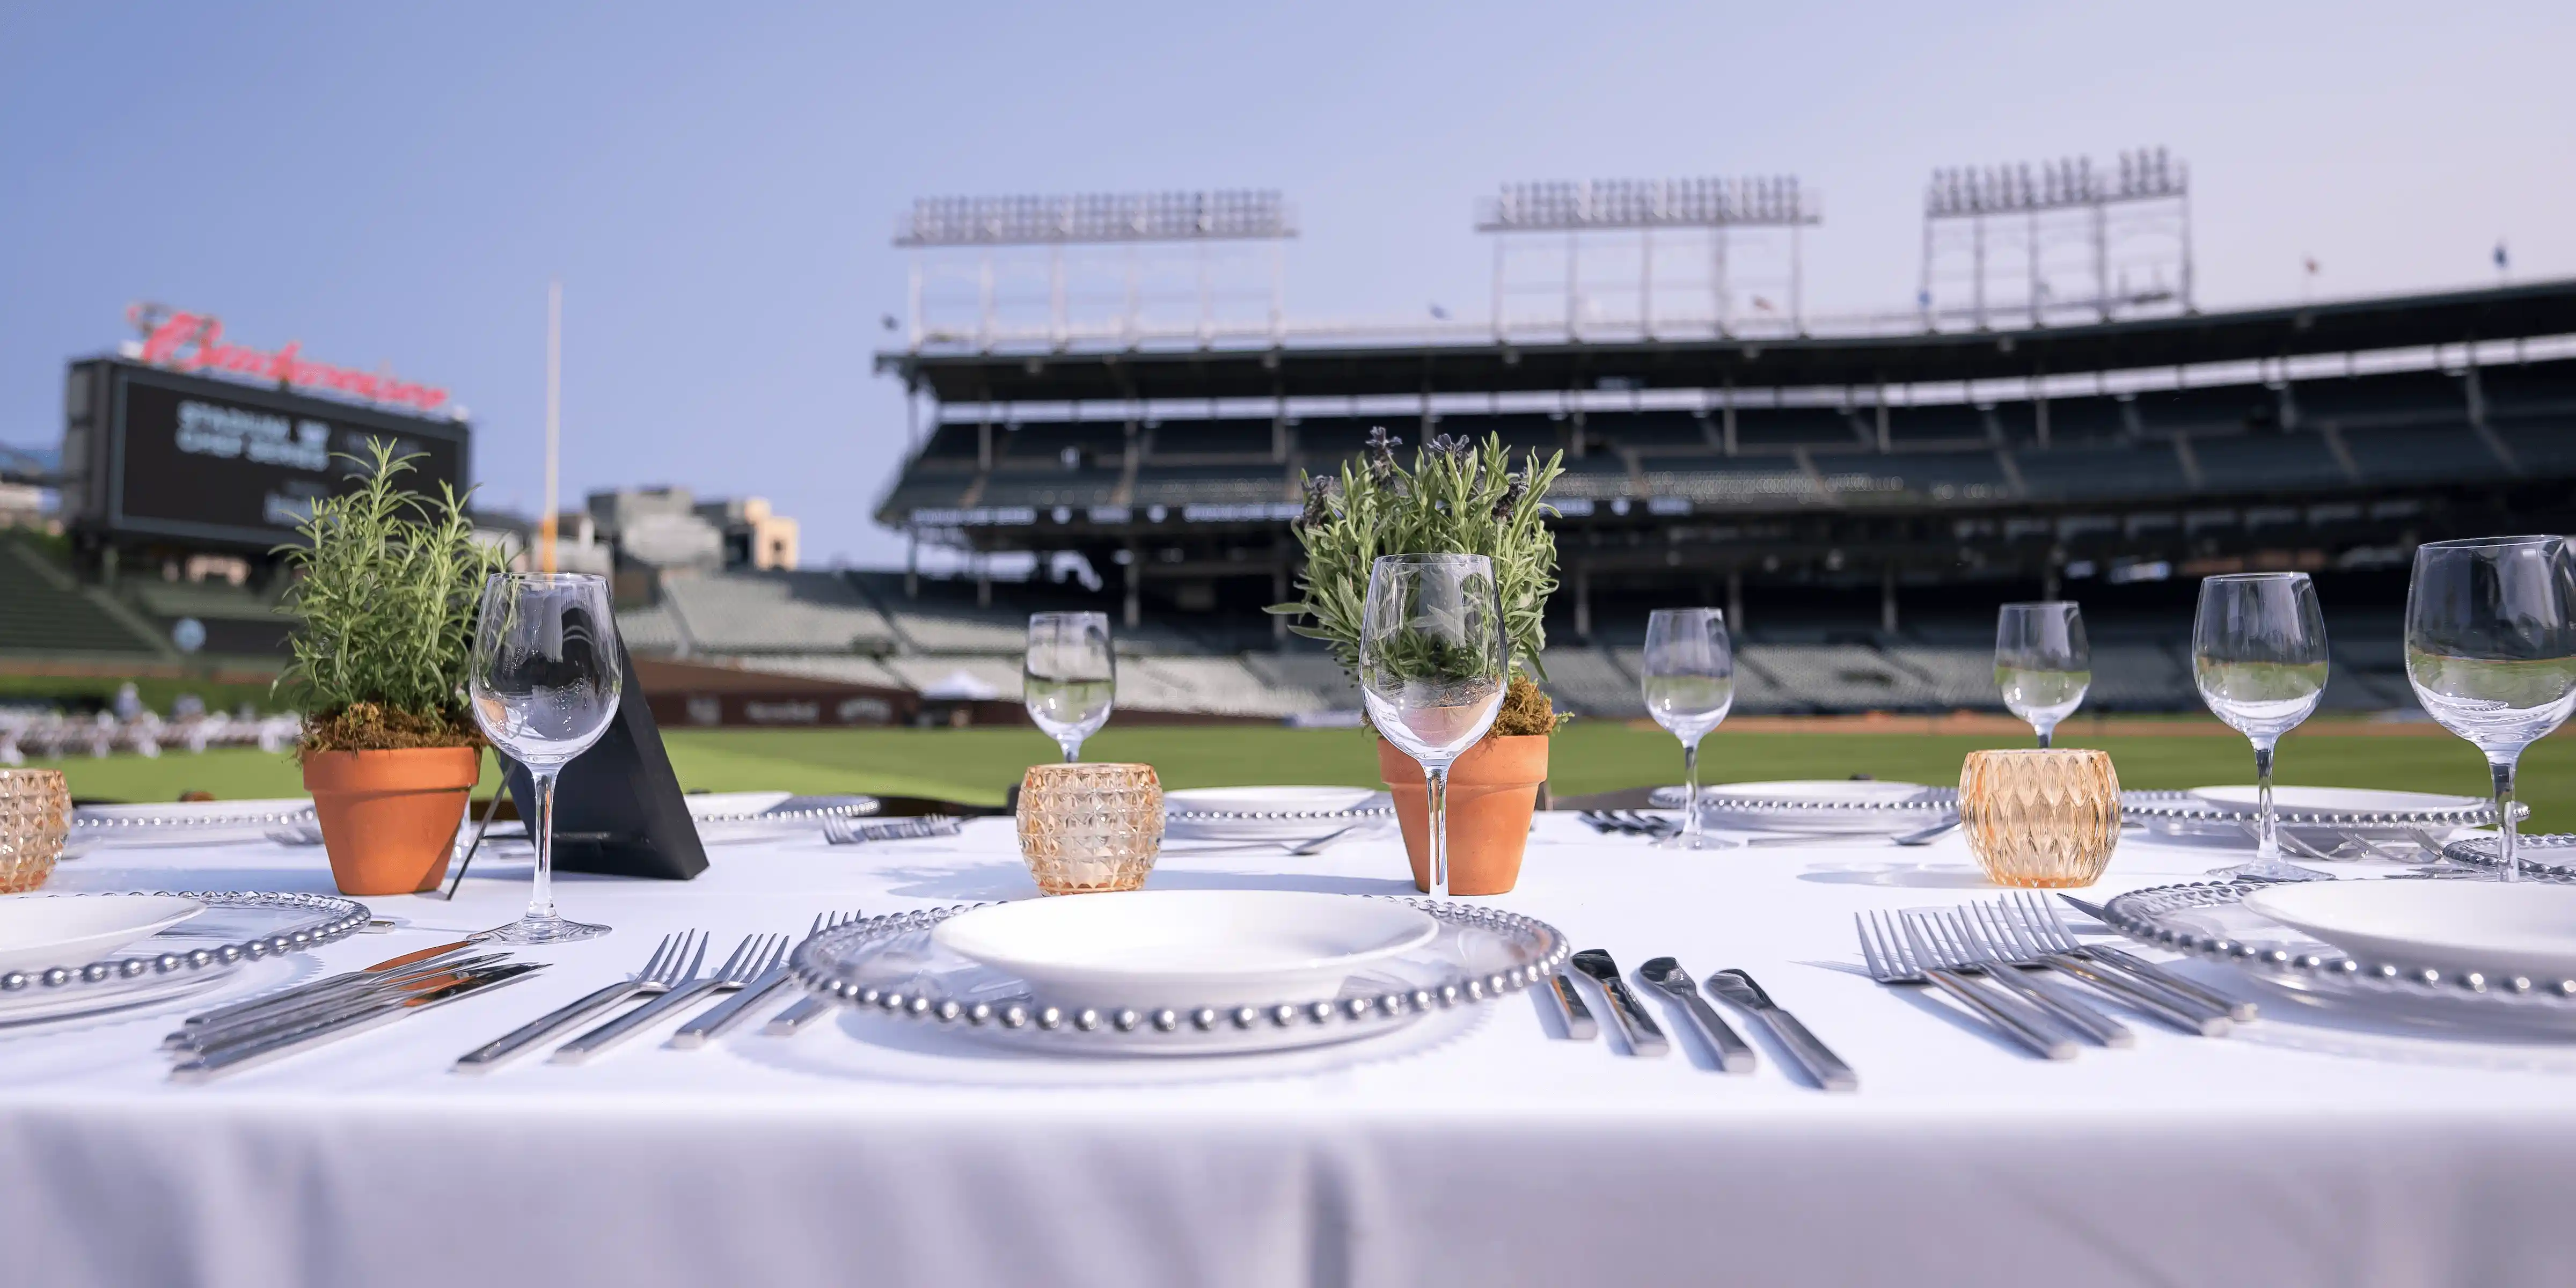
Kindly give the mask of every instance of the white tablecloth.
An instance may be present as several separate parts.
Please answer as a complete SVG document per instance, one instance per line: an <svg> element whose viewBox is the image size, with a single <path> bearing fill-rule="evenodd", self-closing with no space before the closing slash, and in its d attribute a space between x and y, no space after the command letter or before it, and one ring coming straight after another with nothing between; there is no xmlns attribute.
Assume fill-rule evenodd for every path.
<svg viewBox="0 0 2576 1288"><path fill-rule="evenodd" d="M2219 1041L2136 1023L2138 1046L2050 1064L1997 1044L1938 999L1879 988L1857 973L1852 913L1986 896L1956 837L1917 851L1870 841L1686 855L1593 836L1570 816L1542 817L1519 890L1492 902L1548 920L1627 966L1673 953L1695 974L1742 965L1859 1071L1860 1094L1831 1097L1792 1082L1768 1051L1753 1076L1720 1075L1688 1036L1660 1061L1554 1037L1535 994L1332 1054L1172 1063L1035 1060L961 1047L912 1022L854 1016L788 1040L747 1033L695 1052L640 1040L587 1067L526 1060L479 1079L449 1073L453 1056L635 966L666 930L800 931L825 908L880 912L1033 894L1003 821L979 821L960 839L832 848L818 837L714 849L712 870L690 884L565 880L565 910L618 927L612 937L532 953L558 965L533 980L209 1086L170 1085L156 1043L185 1008L0 1036L0 1284L74 1285L950 1284L1885 1283L1928 1284L2564 1284L2576 1280L2576 1049L2456 1043L2272 1017ZM107 850L63 866L51 888L329 889L321 851L248 844L207 850ZM1402 856L1391 839L1348 843L1315 857L1167 852L1152 884L1399 892ZM346 969L511 917L524 897L524 865L483 864L454 906L409 896L369 901L407 929L335 944L312 969ZM2218 855L2125 840L2101 892L2195 876Z"/></svg>

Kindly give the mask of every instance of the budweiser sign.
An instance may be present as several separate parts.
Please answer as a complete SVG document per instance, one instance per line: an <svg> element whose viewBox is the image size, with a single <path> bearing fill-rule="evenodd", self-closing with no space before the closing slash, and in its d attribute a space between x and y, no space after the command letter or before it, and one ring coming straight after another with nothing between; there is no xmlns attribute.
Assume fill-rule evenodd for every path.
<svg viewBox="0 0 2576 1288"><path fill-rule="evenodd" d="M300 356L300 342L291 341L273 352L224 341L221 321L213 316L139 306L129 310L129 317L144 334L138 358L150 364L185 372L217 372L277 382L284 385L335 392L376 402L432 411L447 405L450 396L446 390L399 379L388 373L374 373L307 360Z"/></svg>

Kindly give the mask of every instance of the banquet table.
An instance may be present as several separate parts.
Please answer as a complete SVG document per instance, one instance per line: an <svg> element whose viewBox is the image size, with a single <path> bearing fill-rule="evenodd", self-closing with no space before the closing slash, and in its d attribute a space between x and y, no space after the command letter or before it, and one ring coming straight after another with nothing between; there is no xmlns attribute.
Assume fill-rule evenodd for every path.
<svg viewBox="0 0 2576 1288"><path fill-rule="evenodd" d="M711 848L712 868L691 883L562 878L565 912L616 927L605 939L525 951L554 965L532 979L208 1085L172 1084L157 1040L191 1004L0 1033L0 1282L41 1285L1046 1284L1904 1283L1909 1284L2563 1284L2575 1280L2576 1046L2466 1042L2294 1016L2286 1005L2218 1040L2133 1021L2137 1045L2044 1062L1999 1042L1938 996L1877 986L1860 972L1853 915L1991 896L1956 834L1919 849L1864 836L1824 844L1690 853L1593 833L1570 814L1540 816L1518 890L1482 902L1543 919L1627 968L1670 953L1695 975L1743 966L1858 1071L1859 1092L1830 1096L1793 1080L1761 1037L1752 1075L1721 1074L1665 998L1645 998L1676 1044L1661 1060L1564 1037L1540 989L1338 1047L1246 1057L1123 1059L1028 1055L924 1022L851 1011L783 1039L749 1028L701 1050L664 1049L655 1033L579 1067L526 1058L478 1078L449 1072L454 1056L636 967L667 931L801 932L824 910L887 912L1035 896L1006 819L975 820L957 837L835 847L812 834ZM259 844L98 850L62 866L48 889L331 889L319 848ZM1148 887L1409 893L1399 845L1383 834L1308 855L1168 846ZM505 858L479 861L453 904L409 896L365 901L399 928L328 945L302 973L347 969L514 917L528 869ZM2225 854L2129 835L2095 894L2196 878Z"/></svg>

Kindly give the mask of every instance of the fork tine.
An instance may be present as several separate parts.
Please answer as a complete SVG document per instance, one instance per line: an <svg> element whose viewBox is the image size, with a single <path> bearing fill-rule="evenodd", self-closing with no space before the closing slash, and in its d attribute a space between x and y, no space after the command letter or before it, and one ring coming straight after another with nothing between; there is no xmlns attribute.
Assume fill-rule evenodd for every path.
<svg viewBox="0 0 2576 1288"><path fill-rule="evenodd" d="M2028 962L2033 955L2023 946L2003 923L2003 919L1996 908L1973 903L1962 906L1961 912L1992 960L2019 964Z"/></svg>
<svg viewBox="0 0 2576 1288"><path fill-rule="evenodd" d="M650 980L654 978L668 956L672 953L677 936L666 933L661 939L657 947L637 974L637 979Z"/></svg>
<svg viewBox="0 0 2576 1288"><path fill-rule="evenodd" d="M1855 913L1855 926L1866 968L1874 979L1884 981L1887 977L1887 971L1883 966L1875 949L1867 922L1861 914Z"/></svg>

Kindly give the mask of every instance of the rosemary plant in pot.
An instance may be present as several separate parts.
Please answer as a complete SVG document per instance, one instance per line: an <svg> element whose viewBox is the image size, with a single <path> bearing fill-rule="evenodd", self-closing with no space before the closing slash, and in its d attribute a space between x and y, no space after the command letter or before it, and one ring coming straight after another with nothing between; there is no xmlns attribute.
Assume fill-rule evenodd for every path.
<svg viewBox="0 0 2576 1288"><path fill-rule="evenodd" d="M499 554L475 539L460 496L444 484L434 500L400 486L417 455L398 455L392 442L371 439L366 458L350 457L361 482L352 492L315 500L309 519L297 527L304 542L278 547L295 576L285 609L294 619L290 662L277 684L305 714L297 752L339 890L356 896L407 893L435 888L443 878L471 789L479 776L483 739L465 704L464 683L479 595L488 576L503 566Z"/></svg>
<svg viewBox="0 0 2576 1288"><path fill-rule="evenodd" d="M1446 827L1450 893L1462 895L1499 894L1515 887L1539 788L1547 778L1549 738L1559 719L1531 676L1542 677L1543 607L1556 586L1556 553L1543 498L1562 468L1561 457L1529 454L1518 467L1497 435L1478 444L1462 437L1434 435L1405 466L1394 454L1401 441L1380 428L1373 431L1363 461L1345 465L1337 477L1308 476L1305 511L1294 526L1307 560L1297 582L1303 598L1269 610L1302 619L1290 629L1327 643L1336 660L1357 679L1371 570L1380 555L1483 554L1491 563L1511 679L1489 732L1448 769ZM1381 776L1392 793L1418 889L1431 889L1428 855L1429 807L1424 769L1383 737L1377 745Z"/></svg>

